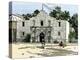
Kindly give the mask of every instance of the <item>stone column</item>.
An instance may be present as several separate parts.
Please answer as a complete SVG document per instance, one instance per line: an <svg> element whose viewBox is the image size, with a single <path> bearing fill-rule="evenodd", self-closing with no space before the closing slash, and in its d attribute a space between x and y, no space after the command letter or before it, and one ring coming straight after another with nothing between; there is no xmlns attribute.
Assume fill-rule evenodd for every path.
<svg viewBox="0 0 80 60"><path fill-rule="evenodd" d="M32 43L32 36L33 32L32 31L32 27L30 27L31 35L30 43Z"/></svg>

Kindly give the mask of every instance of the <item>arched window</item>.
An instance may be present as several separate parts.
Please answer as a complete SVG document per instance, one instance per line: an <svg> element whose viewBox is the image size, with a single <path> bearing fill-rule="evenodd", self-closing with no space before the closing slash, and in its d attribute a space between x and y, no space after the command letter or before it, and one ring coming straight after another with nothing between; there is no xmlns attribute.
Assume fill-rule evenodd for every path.
<svg viewBox="0 0 80 60"><path fill-rule="evenodd" d="M41 26L43 26L43 21L41 21Z"/></svg>
<svg viewBox="0 0 80 60"><path fill-rule="evenodd" d="M58 22L60 28L61 25L61 22Z"/></svg>

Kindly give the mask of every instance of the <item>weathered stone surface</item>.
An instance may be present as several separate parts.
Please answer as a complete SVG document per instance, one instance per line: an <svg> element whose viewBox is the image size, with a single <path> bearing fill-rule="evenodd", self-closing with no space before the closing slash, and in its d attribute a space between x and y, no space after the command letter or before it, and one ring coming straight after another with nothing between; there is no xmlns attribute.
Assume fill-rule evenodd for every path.
<svg viewBox="0 0 80 60"><path fill-rule="evenodd" d="M44 11L40 11L40 13L36 16L29 19L31 20L25 20L21 17L12 15L12 21L16 20L17 22L17 26L16 24L17 28L17 36L16 34L17 41L23 40L23 39L26 35L26 34L30 33L32 38L33 37L35 36L36 40L35 38L36 42L39 42L39 35L42 31L43 33L44 31L45 37L46 42L48 42L48 38L47 38L49 34L50 33L48 33L50 29L49 26L50 24L51 30L51 37L50 41L53 42L54 40L63 41L64 43L65 40L68 41L68 34L69 30L66 29L70 27L67 26L69 26L68 22L64 20L56 20L55 18L51 17ZM36 30L34 30L35 28L32 29L29 27L32 27L34 24L34 28L35 26L36 28ZM43 26L41 26L41 21L43 21ZM22 22L24 22L25 26L22 26ZM25 33L23 37L22 32L24 32ZM60 32L60 35L58 35L58 32ZM60 23L60 28L59 25L59 21ZM33 31L37 31L35 33ZM13 22L14 26L15 26L15 25ZM33 22L34 21L36 22ZM32 42L32 39L31 40Z"/></svg>

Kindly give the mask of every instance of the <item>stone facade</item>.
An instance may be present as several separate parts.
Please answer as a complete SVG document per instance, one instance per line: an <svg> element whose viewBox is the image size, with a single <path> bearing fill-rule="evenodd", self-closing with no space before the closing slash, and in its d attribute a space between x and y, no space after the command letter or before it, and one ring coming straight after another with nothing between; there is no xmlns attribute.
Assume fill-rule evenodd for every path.
<svg viewBox="0 0 80 60"><path fill-rule="evenodd" d="M34 42L32 41L35 40L35 42L40 42L40 38L39 40L40 36L39 38L41 32L43 32L45 36L45 39L46 43L49 42L54 42L56 40L60 42L60 41L67 42L68 42L69 27L69 23L65 20L57 20L54 18L49 16L46 12L41 10L39 14L36 16L29 19L31 20L25 20L22 16L14 15L10 16L13 17L9 20L13 22L14 21L16 21L16 41L18 41L18 42L23 40L25 38L26 34L31 34L31 38L30 42Z"/></svg>

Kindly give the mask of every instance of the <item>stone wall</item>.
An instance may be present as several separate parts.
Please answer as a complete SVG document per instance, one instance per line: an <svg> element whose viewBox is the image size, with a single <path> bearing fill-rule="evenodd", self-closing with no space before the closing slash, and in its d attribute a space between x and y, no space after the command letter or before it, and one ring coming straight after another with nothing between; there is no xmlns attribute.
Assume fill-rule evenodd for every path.
<svg viewBox="0 0 80 60"><path fill-rule="evenodd" d="M67 39L68 41L68 32L67 34L68 30L67 27L69 26L66 26L70 24L67 24L68 22L64 20L56 20L55 18L51 17L47 14L45 14L47 13L43 11L39 11L41 12L35 17L30 18L30 20L25 20L22 18L18 17L16 18L17 22L17 33L16 38L17 36L17 41L22 41L26 35L26 34L30 33L28 34L31 34L31 36L35 34L32 33L32 30L30 28L33 26L38 27L48 27L49 25L49 21L50 23L51 28L52 26L51 31L51 42L56 41L54 40L61 41L65 41ZM40 31L36 31L36 32L39 36ZM41 26L41 21L43 21L43 26ZM22 26L23 24L24 21L24 26ZM60 23L60 28L59 25L59 21ZM23 37L23 33L24 31L24 35ZM67 28L67 32L66 30ZM34 23L34 21L35 21L35 22ZM14 25L15 25L15 24L14 23ZM44 29L45 29L46 28L44 28ZM60 35L59 36L59 34L60 34ZM38 37L38 39L39 39L39 38ZM32 39L31 40L32 42Z"/></svg>

